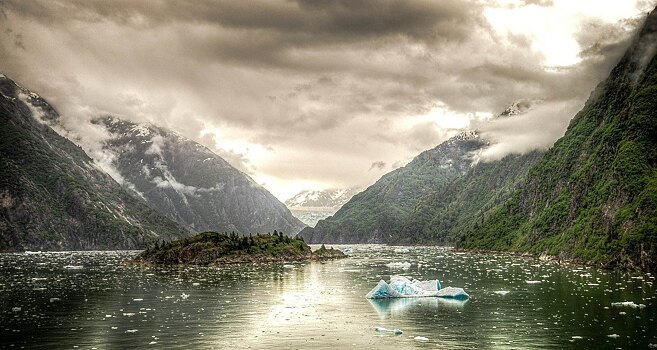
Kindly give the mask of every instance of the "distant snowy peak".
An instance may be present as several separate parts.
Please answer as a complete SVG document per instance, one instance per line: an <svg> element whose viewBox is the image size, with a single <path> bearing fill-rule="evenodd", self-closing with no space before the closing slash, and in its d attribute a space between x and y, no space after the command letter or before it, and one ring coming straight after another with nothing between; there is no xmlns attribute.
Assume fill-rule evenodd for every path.
<svg viewBox="0 0 657 350"><path fill-rule="evenodd" d="M316 191L305 190L300 192L285 202L287 206L294 209L299 208L338 208L347 202L354 194L358 193L358 189L352 188L354 189L331 189Z"/></svg>
<svg viewBox="0 0 657 350"><path fill-rule="evenodd" d="M449 139L448 142L464 141L478 139L479 137L477 131L473 130L466 130L468 131L464 131Z"/></svg>
<svg viewBox="0 0 657 350"><path fill-rule="evenodd" d="M535 99L533 100L522 99L513 103L505 109L502 113L497 116L500 117L505 117L518 115L523 114L529 111L544 101Z"/></svg>

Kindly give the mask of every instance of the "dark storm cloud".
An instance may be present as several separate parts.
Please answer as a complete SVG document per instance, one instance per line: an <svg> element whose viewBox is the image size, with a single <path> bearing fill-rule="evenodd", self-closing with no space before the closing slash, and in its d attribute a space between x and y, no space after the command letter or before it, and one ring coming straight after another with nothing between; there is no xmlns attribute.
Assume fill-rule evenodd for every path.
<svg viewBox="0 0 657 350"><path fill-rule="evenodd" d="M529 33L497 31L486 18L489 7L512 9L526 7L548 12L558 1L519 1L510 5L488 4L479 0L401 1L196 1L0 0L0 70L46 97L60 111L71 128L84 125L78 121L98 115L112 114L139 122L147 121L168 127L210 146L246 172L299 181L315 178L336 187L365 186L375 179L375 172L366 171L368 163L398 164L448 138L453 132L424 117L440 104L448 112L471 116L478 112L496 114L518 99L547 101L531 118L520 119L516 128L502 123L486 130L494 140L515 140L497 149L506 152L548 145L562 134L569 118L621 55L637 23L636 18L614 23L593 18L582 19L576 35L581 63L545 70L543 54ZM541 137L514 137L520 132ZM332 160L309 166L319 158ZM223 131L216 135L205 132L209 129ZM254 149L268 155L256 157Z"/></svg>
<svg viewBox="0 0 657 350"><path fill-rule="evenodd" d="M353 1L312 1L308 0L290 1L194 1L190 2L156 1L141 2L135 1L63 1L53 0L35 1L7 0L2 2L3 8L46 23L60 23L64 21L81 21L88 22L111 21L136 27L166 25L176 22L213 25L237 30L264 31L289 36L290 43L305 41L315 44L342 43L346 40L363 40L390 35L403 35L420 40L433 41L437 39L462 39L468 36L469 28L479 15L471 2L454 0L432 1L415 0L411 1L385 0Z"/></svg>

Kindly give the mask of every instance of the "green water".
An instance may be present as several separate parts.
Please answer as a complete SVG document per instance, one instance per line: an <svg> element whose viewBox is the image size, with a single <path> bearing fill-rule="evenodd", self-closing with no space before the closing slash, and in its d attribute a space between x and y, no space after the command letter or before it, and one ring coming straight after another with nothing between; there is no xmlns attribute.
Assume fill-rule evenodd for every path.
<svg viewBox="0 0 657 350"><path fill-rule="evenodd" d="M228 349L257 348L306 349L358 348L525 349L648 348L657 344L657 301L654 275L602 270L515 257L458 253L438 247L401 248L355 244L348 259L323 263L219 268L194 267L161 269L130 266L122 263L136 252L79 252L32 254L0 254L0 347L39 349L66 348L145 348L188 349L205 348ZM466 302L450 302L438 299L371 301L363 297L377 282L391 274L400 274L420 279L440 279L443 286L463 287L472 297ZM403 335L384 335L374 332L375 327L396 328L403 330ZM646 307L612 306L613 302L631 301ZM412 264L408 269L386 266L392 262Z"/></svg>

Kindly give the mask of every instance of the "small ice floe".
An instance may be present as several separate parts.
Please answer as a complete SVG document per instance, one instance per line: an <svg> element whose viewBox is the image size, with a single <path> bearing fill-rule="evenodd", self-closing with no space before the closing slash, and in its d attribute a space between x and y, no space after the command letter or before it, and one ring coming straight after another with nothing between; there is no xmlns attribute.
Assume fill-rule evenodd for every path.
<svg viewBox="0 0 657 350"><path fill-rule="evenodd" d="M131 317L135 315L135 313L123 313L123 316Z"/></svg>
<svg viewBox="0 0 657 350"><path fill-rule="evenodd" d="M621 336L617 334L609 334L611 335L607 335L607 337L615 339L615 338L619 338Z"/></svg>
<svg viewBox="0 0 657 350"><path fill-rule="evenodd" d="M13 307L12 310L12 312L19 312L23 309L20 307Z"/></svg>
<svg viewBox="0 0 657 350"><path fill-rule="evenodd" d="M406 269L410 268L412 264L409 262L392 262L385 265L390 268L399 268Z"/></svg>
<svg viewBox="0 0 657 350"><path fill-rule="evenodd" d="M284 263L283 268L292 269L296 268L295 267L294 265L289 264L285 264Z"/></svg>
<svg viewBox="0 0 657 350"><path fill-rule="evenodd" d="M572 336L571 339L576 340L580 340L584 338L581 336Z"/></svg>
<svg viewBox="0 0 657 350"><path fill-rule="evenodd" d="M33 255L42 254L42 251L25 251L25 254L28 255Z"/></svg>
<svg viewBox="0 0 657 350"><path fill-rule="evenodd" d="M407 248L397 248L393 250L395 251L393 252L398 253L408 253L410 250Z"/></svg>
<svg viewBox="0 0 657 350"><path fill-rule="evenodd" d="M184 300L188 299L189 295L183 292L180 297L182 297L180 298Z"/></svg>
<svg viewBox="0 0 657 350"><path fill-rule="evenodd" d="M157 344L157 342L156 341L152 341L148 344L151 345Z"/></svg>
<svg viewBox="0 0 657 350"><path fill-rule="evenodd" d="M377 333L388 334L401 335L403 332L399 329L389 329L381 327L376 327L375 330Z"/></svg>
<svg viewBox="0 0 657 350"><path fill-rule="evenodd" d="M527 280L526 283L529 284L539 284L542 282L539 280Z"/></svg>
<svg viewBox="0 0 657 350"><path fill-rule="evenodd" d="M54 297L56 298L50 298L49 300L51 303L54 302L62 300L59 298Z"/></svg>
<svg viewBox="0 0 657 350"><path fill-rule="evenodd" d="M499 291L494 291L494 293L499 295L503 296L511 292L505 290L501 290Z"/></svg>
<svg viewBox="0 0 657 350"><path fill-rule="evenodd" d="M81 265L67 265L62 268L69 270L79 270L83 269L83 266Z"/></svg>
<svg viewBox="0 0 657 350"><path fill-rule="evenodd" d="M612 302L611 305L615 307L625 307L638 308L640 309L645 308L646 305L642 304L637 304L631 301L625 301L621 302Z"/></svg>
<svg viewBox="0 0 657 350"><path fill-rule="evenodd" d="M129 329L124 332L126 333L134 333L138 331L137 329Z"/></svg>
<svg viewBox="0 0 657 350"><path fill-rule="evenodd" d="M191 284L194 286L200 286L200 283L199 282L195 282Z"/></svg>
<svg viewBox="0 0 657 350"><path fill-rule="evenodd" d="M414 337L415 342L416 341L425 342L429 340L428 338L421 336L418 336Z"/></svg>
<svg viewBox="0 0 657 350"><path fill-rule="evenodd" d="M143 301L143 298L134 298L133 301Z"/></svg>

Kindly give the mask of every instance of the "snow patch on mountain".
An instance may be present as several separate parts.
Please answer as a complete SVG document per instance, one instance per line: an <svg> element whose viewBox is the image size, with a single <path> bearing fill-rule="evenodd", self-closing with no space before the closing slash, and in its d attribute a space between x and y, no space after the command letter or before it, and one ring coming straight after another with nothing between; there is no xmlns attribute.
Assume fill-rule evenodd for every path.
<svg viewBox="0 0 657 350"><path fill-rule="evenodd" d="M333 209L337 209L348 201L354 194L358 193L358 189L353 188L349 189L331 189L315 191L309 190L305 190L300 192L285 202L288 207L292 209L312 208Z"/></svg>

